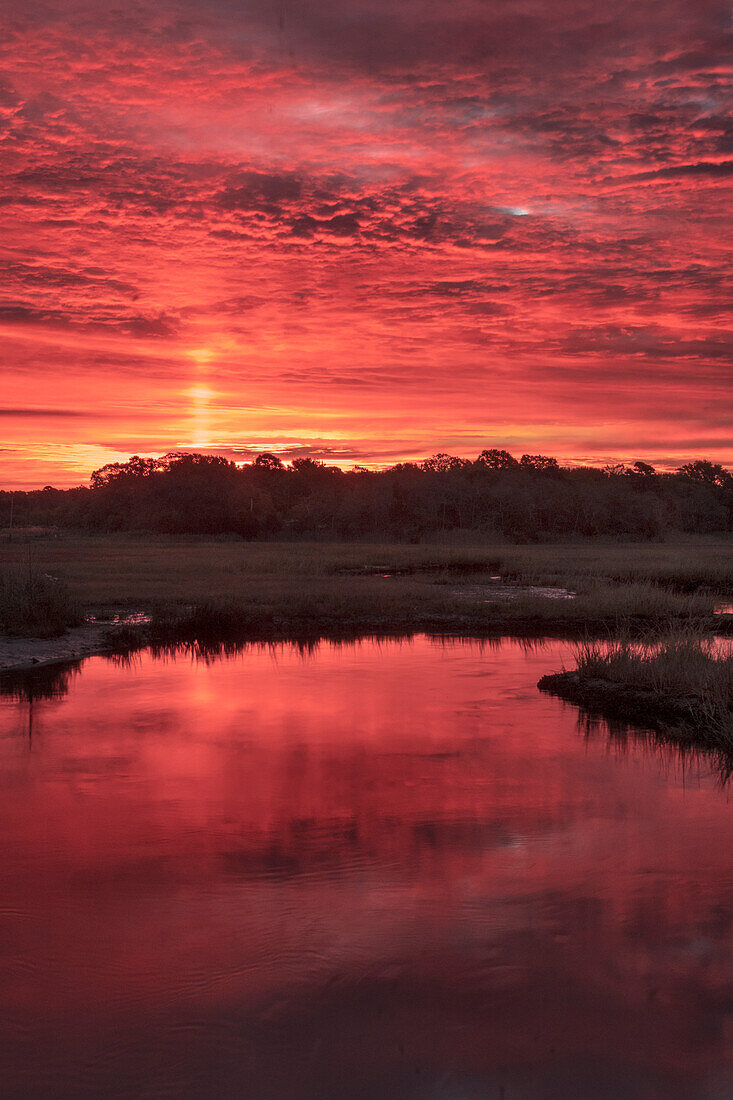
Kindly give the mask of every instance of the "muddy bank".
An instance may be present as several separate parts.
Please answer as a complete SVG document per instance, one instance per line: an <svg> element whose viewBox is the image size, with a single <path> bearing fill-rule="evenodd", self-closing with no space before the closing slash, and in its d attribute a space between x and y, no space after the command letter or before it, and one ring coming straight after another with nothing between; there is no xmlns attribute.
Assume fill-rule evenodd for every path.
<svg viewBox="0 0 733 1100"><path fill-rule="evenodd" d="M61 636L50 638L32 638L0 636L0 672L17 671L43 666L69 662L106 651L109 647L108 635L109 631L109 623L87 623L82 626L70 629Z"/></svg>

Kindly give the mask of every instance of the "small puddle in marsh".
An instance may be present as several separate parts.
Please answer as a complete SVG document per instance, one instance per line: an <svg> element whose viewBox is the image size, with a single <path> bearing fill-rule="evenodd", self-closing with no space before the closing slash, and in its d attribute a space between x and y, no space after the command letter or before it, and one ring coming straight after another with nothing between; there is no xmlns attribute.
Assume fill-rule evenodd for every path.
<svg viewBox="0 0 733 1100"><path fill-rule="evenodd" d="M465 584L451 588L451 592L458 597L475 600L483 598L485 603L497 600L511 600L526 595L553 600L567 600L576 598L576 593L563 587L534 585L521 585L505 583L500 575L492 575L485 584ZM414 569L392 570L378 566L356 570L343 570L342 572L354 575L378 577L384 579L392 579L410 577L418 577L422 574L430 572L441 572L438 567L428 566Z"/></svg>
<svg viewBox="0 0 733 1100"><path fill-rule="evenodd" d="M486 585L468 585L450 589L458 597L482 601L488 603L495 601L509 601L526 595L553 600L568 600L576 598L576 593L562 587L540 586L526 586L495 584Z"/></svg>
<svg viewBox="0 0 733 1100"><path fill-rule="evenodd" d="M151 623L151 616L143 612L112 612L108 613L103 613L91 614L85 617L85 622L91 625L115 626L126 625L145 625Z"/></svg>

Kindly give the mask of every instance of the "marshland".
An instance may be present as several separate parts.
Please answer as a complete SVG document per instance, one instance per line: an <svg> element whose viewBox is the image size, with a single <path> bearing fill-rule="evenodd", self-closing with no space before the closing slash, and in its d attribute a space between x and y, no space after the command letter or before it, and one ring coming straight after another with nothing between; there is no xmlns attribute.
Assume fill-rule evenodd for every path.
<svg viewBox="0 0 733 1100"><path fill-rule="evenodd" d="M367 634L406 635L417 632L475 636L638 638L673 629L687 637L730 633L733 619L728 609L733 598L732 544L729 538L688 538L669 543L569 543L524 545L432 543L423 545L310 542L265 542L156 536L58 534L27 537L16 531L14 539L0 542L0 630L6 636L0 655L9 666L72 655L45 644L34 650L13 645L12 637L54 638L76 628L81 655L93 649L136 650L150 644L199 644L328 637L356 637Z"/></svg>
<svg viewBox="0 0 733 1100"><path fill-rule="evenodd" d="M495 531L433 529L419 541L373 537L338 541L315 532L251 538L232 531L178 533L18 523L0 538L0 748L0 838L10 857L0 864L11 978L4 994L0 1049L9 1093L156 1094L162 1077L173 1095L234 1094L243 1079L256 1096L352 1095L438 1095L455 1086L469 1095L539 1095L550 1078L558 1096L612 1094L703 1095L710 1075L731 1080L725 1030L731 898L725 838L730 829L731 537L728 531L667 531L663 539L569 538L518 543ZM226 1067L227 1081L207 1076L210 1065ZM123 500L101 486L106 507Z"/></svg>
<svg viewBox="0 0 733 1100"><path fill-rule="evenodd" d="M22 591L30 575L41 591L68 591L70 617L80 604L90 614L110 609L147 610L209 606L241 612L247 633L259 622L266 628L279 618L322 626L357 625L362 617L379 618L384 626L469 621L478 628L536 619L547 625L611 625L622 620L708 619L733 599L733 542L728 538L692 538L664 544L643 543L510 545L488 542L469 546L437 543L423 545L310 542L250 542L194 538L182 539L145 536L82 536L68 534L0 542L0 565L9 590Z"/></svg>

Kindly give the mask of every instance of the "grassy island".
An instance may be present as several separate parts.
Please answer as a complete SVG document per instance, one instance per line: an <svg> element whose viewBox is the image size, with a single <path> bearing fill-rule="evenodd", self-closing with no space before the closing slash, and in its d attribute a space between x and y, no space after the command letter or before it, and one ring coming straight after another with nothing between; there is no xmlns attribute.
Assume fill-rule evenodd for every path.
<svg viewBox="0 0 733 1100"><path fill-rule="evenodd" d="M688 633L665 639L649 639L645 641L620 641L604 644L593 642L582 644L577 651L576 669L545 676L539 682L539 688L579 705L588 712L648 727L674 739L733 753L733 644Z"/></svg>

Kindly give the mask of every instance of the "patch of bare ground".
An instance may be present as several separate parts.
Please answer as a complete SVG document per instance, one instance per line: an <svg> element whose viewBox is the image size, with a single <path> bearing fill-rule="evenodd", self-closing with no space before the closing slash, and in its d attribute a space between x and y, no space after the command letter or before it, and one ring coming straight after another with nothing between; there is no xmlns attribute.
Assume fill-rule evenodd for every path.
<svg viewBox="0 0 733 1100"><path fill-rule="evenodd" d="M71 628L61 635L49 638L0 636L0 673L23 670L41 666L71 662L102 652L109 647L107 639L108 624L97 623Z"/></svg>

